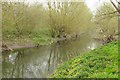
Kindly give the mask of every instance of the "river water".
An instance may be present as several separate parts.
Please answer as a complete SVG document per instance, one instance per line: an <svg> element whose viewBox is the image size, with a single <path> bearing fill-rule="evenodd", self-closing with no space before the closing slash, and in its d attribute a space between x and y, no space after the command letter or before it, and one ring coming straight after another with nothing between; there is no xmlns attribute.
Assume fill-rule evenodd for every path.
<svg viewBox="0 0 120 80"><path fill-rule="evenodd" d="M44 78L48 77L55 71L58 66L64 62L69 60L77 56L82 54L87 51L93 50L95 48L99 47L101 44L101 42L97 41L94 40L93 37L88 34L83 34L85 35L81 35L79 39L75 39L67 41L64 41L57 43L45 46L42 46L38 48L20 49L16 50L12 52L3 53L2 58L2 77L5 78Z"/></svg>

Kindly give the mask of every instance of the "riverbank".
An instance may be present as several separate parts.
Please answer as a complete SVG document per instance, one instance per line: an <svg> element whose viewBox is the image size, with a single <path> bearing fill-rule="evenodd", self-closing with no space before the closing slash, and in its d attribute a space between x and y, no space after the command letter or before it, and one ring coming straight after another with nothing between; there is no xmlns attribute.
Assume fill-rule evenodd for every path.
<svg viewBox="0 0 120 80"><path fill-rule="evenodd" d="M45 45L49 45L54 43L58 43L64 41L73 40L81 37L79 36L84 33L79 34L75 34L63 36L54 38L53 39L50 35L42 34L38 33L40 34L33 35L33 34L29 36L30 35L26 36L17 37L15 36L14 38L10 37L7 38L7 37L4 38L2 44L2 49L3 53L5 51L11 51L15 49L25 48L29 48L38 47ZM11 34L10 36L12 36Z"/></svg>
<svg viewBox="0 0 120 80"><path fill-rule="evenodd" d="M53 78L118 78L118 42L116 41L109 43L100 47L100 48L95 49L90 52L87 52L69 61L64 63L57 69L53 75L50 76Z"/></svg>
<svg viewBox="0 0 120 80"><path fill-rule="evenodd" d="M48 45L54 42L53 40L49 41L51 40L46 40L40 41L38 41L42 39L36 38L34 41L34 38L27 38L25 39L20 39L8 40L4 40L2 43L2 49L3 53L5 51L11 51L17 49L24 48L28 48L39 47L44 45ZM35 40L40 39L37 41Z"/></svg>

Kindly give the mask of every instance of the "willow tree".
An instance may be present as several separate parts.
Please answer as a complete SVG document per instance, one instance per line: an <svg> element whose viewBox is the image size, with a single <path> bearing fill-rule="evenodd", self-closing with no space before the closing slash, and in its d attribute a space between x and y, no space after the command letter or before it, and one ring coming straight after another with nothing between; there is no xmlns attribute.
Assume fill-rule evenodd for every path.
<svg viewBox="0 0 120 80"><path fill-rule="evenodd" d="M2 13L3 19L2 24L3 28L3 32L10 32L11 29L11 32L21 33L22 29L23 30L22 26L23 27L27 25L23 25L24 19L26 16L24 14L25 8L24 3L20 2L22 3L16 2L4 2L2 5L2 11L3 9Z"/></svg>
<svg viewBox="0 0 120 80"><path fill-rule="evenodd" d="M52 3L50 2L48 2L49 13L50 27L52 28L53 36L55 37L59 35L71 34L76 33L80 33L78 34L85 32L91 28L92 26L92 21L91 23L92 15L92 14L84 2L71 2L65 1L67 2L61 2L63 1L59 2L56 1Z"/></svg>
<svg viewBox="0 0 120 80"><path fill-rule="evenodd" d="M97 26L99 30L100 36L99 34L100 39L101 37L105 43L108 42L106 43L113 41L111 40L116 40L117 39L118 29L118 16L119 12L118 14L116 10L114 7L115 6L113 6L109 3L105 2L101 7L100 6L96 13L95 17L95 21Z"/></svg>
<svg viewBox="0 0 120 80"><path fill-rule="evenodd" d="M118 29L118 13L114 14L116 13L113 14L112 12L116 12L115 8L110 4L108 3L106 3L100 7L97 11L95 16L95 20L97 24L99 27L100 29L101 27L101 32L104 32L105 35L116 34Z"/></svg>
<svg viewBox="0 0 120 80"><path fill-rule="evenodd" d="M26 35L26 37L31 33L36 30L38 31L40 29L47 26L46 23L47 25L46 21L47 22L46 20L48 19L47 14L47 13L41 4L36 4L30 5L24 2L3 2L2 7L2 13L3 21L2 19L3 34L5 37L8 36L14 35L16 37L20 37L22 34L22 36Z"/></svg>

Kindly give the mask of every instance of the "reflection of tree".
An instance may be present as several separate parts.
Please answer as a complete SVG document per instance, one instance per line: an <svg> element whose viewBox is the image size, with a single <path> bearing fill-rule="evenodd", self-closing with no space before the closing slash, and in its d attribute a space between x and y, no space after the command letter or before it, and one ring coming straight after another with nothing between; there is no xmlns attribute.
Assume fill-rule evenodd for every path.
<svg viewBox="0 0 120 80"><path fill-rule="evenodd" d="M59 57L59 47L58 46L60 45L56 44L53 44L55 45L51 45L50 49L50 53L48 61L48 71L50 75L51 71L52 73L54 69L54 65L56 65L56 61L60 60L58 59ZM51 68L52 68L52 69L51 70Z"/></svg>
<svg viewBox="0 0 120 80"><path fill-rule="evenodd" d="M48 69L49 75L52 71L53 72L57 65L63 63L65 61L67 61L74 57L79 55L83 52L87 50L85 49L89 49L87 47L92 45L93 42L92 41L90 37L86 37L90 35L87 34L87 36L85 35L81 36L82 40L78 39L79 40L67 41L62 42L64 41L55 44L50 47L50 51L48 52L50 52L48 60ZM83 37L86 36L85 38Z"/></svg>
<svg viewBox="0 0 120 80"><path fill-rule="evenodd" d="M48 61L48 70L49 72L50 63L52 51L52 48L50 51L50 55Z"/></svg>
<svg viewBox="0 0 120 80"><path fill-rule="evenodd" d="M24 51L18 51L18 54L15 60L14 66L12 70L11 77L15 77L19 78L20 77L24 77L24 67L25 69L24 64L25 64L22 57L24 56Z"/></svg>

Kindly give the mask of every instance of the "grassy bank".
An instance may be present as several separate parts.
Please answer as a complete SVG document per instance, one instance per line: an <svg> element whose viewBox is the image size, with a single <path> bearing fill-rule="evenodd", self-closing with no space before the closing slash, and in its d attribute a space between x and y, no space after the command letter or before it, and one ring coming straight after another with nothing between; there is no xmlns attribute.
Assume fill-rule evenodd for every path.
<svg viewBox="0 0 120 80"><path fill-rule="evenodd" d="M66 62L59 67L53 75L51 75L51 77L56 78L118 78L118 42L112 42L110 43L105 45L100 47L101 48L94 49L93 51L85 53L82 55L71 60L67 62Z"/></svg>
<svg viewBox="0 0 120 80"><path fill-rule="evenodd" d="M4 32L3 39L4 41L3 42L10 44L14 44L12 45L16 44L20 45L21 44L23 45L30 44L38 45L36 44L43 45L51 44L54 40L51 36L50 31L49 33L49 29L45 28L46 29L41 29L38 31L39 30L35 31L34 31L30 33L26 32L26 35L25 33L20 35L16 34L18 33L13 31Z"/></svg>

